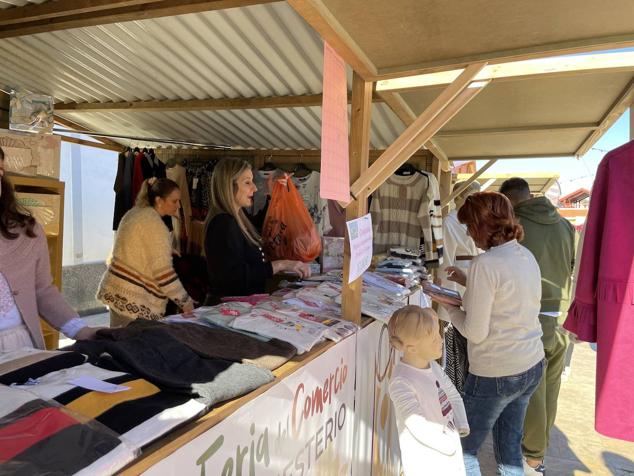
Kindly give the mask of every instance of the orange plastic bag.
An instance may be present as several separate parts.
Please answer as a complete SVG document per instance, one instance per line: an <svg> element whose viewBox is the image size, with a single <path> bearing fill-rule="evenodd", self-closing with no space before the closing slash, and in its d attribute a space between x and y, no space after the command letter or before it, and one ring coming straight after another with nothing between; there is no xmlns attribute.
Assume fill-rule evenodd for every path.
<svg viewBox="0 0 634 476"><path fill-rule="evenodd" d="M300 194L290 178L286 176L287 178L275 181L271 196L271 201L264 221L262 233L263 247L267 257L270 261L284 259L297 260L308 262L316 258L321 252L321 239Z"/></svg>

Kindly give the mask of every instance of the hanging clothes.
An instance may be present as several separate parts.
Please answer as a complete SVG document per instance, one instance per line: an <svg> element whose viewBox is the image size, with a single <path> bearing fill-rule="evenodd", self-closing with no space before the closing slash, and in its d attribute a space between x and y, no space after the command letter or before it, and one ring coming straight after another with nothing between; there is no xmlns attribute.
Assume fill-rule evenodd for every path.
<svg viewBox="0 0 634 476"><path fill-rule="evenodd" d="M430 211L427 196L428 181L426 176L418 173L408 176L391 175L373 194L370 210L372 217L374 245L374 253L386 252L390 247L404 247L414 249L418 249L424 231L423 226L428 225L430 235L432 230L429 226L429 215Z"/></svg>
<svg viewBox="0 0 634 476"><path fill-rule="evenodd" d="M427 266L438 266L443 264L443 227L442 212L439 185L435 175L424 173L428 180L428 186L426 192L426 197L428 214L426 215L429 221L425 220L425 215L423 215L423 230L425 250L425 261Z"/></svg>
<svg viewBox="0 0 634 476"><path fill-rule="evenodd" d="M332 237L345 237L346 223L345 209L339 205L337 201L328 199L328 210L329 218L331 229L326 235Z"/></svg>
<svg viewBox="0 0 634 476"><path fill-rule="evenodd" d="M191 224L192 210L186 171L185 167L179 164L175 164L174 166L166 169L166 176L177 184L180 190L181 198L180 219L172 219L173 224L175 247L179 252L184 253L187 248L187 239L191 234Z"/></svg>
<svg viewBox="0 0 634 476"><path fill-rule="evenodd" d="M292 176L292 179L295 185L303 199L306 206L317 228L319 235L323 236L329 232L331 228L327 200L320 197L320 173L312 170L308 175L301 177Z"/></svg>
<svg viewBox="0 0 634 476"><path fill-rule="evenodd" d="M134 202L138 194L145 179L143 172L142 163L144 159L143 153L136 148L134 155L133 173L132 190L132 202Z"/></svg>
<svg viewBox="0 0 634 476"><path fill-rule="evenodd" d="M113 218L113 230L117 230L122 217L133 205L133 189L134 159L134 153L129 149L118 155L118 162L117 173L114 184L113 189L115 193L115 200Z"/></svg>
<svg viewBox="0 0 634 476"><path fill-rule="evenodd" d="M253 198L253 205L246 209L247 216L259 233L261 233L268 208L270 202L273 182L277 178L283 176L284 171L278 168L274 168L270 170L253 170L254 176L254 182L257 188Z"/></svg>
<svg viewBox="0 0 634 476"><path fill-rule="evenodd" d="M606 154L598 168L592 192L574 297L564 328L575 334L584 341L597 343L597 363L595 429L603 435L634 442L634 391L634 367L631 362L631 343L634 336L634 276L632 265L634 258L634 221L628 219L630 206L634 201L634 140Z"/></svg>

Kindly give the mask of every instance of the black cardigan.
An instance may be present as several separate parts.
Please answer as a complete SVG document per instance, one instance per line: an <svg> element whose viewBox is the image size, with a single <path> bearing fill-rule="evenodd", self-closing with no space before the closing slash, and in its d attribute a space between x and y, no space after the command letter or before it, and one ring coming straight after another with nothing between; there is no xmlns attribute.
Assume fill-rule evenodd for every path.
<svg viewBox="0 0 634 476"><path fill-rule="evenodd" d="M210 288L210 297L214 300L227 296L243 296L265 292L265 280L273 275L272 265L264 257L263 251L249 242L243 234L235 218L229 214L223 213L214 217L208 225L205 236L205 249Z"/></svg>

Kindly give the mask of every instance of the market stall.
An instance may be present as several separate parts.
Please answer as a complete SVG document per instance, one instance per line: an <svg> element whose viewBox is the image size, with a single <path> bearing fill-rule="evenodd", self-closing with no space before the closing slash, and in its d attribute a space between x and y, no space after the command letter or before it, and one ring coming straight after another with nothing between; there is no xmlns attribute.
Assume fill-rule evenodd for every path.
<svg viewBox="0 0 634 476"><path fill-rule="evenodd" d="M319 109L326 94L322 89L322 40L328 43L352 69L347 85L351 93L349 156L350 201L343 203L347 222L367 214L369 197L373 195L374 218L380 219L377 201L390 193L382 187L396 175L404 182L427 180L424 190L432 190L426 245L430 251L440 249L431 230L450 194L449 160L583 154L632 101L632 63L600 62L571 65L563 72L541 65L520 65L516 74L498 77L486 65L634 45L634 36L623 12L633 8L626 1L616 1L610 10L589 5L577 10L543 1L543 10L512 12L503 1L488 13L475 8L468 16L445 9L435 13L446 19L469 18L469 25L444 22L452 27L434 37L421 21L435 5L426 4L295 0L287 2L131 2L101 2L100 6L63 1L29 5L0 12L0 38L0 55L6 65L3 82L55 95L57 122L76 131L110 133L98 146L120 152L124 146L156 147L158 159L210 160L228 155L247 157L257 170L272 162L291 172L299 164L321 172ZM394 362L385 334L385 317L369 321L363 277L349 282L351 251L347 240L336 306L328 309L331 317L360 326L337 342L322 342L323 334L297 356L278 366L241 397L180 416L158 441L141 441L118 461L134 459L122 473L175 474L179 472L207 474L302 474L307 473L398 474L399 460L396 430L387 392L387 377ZM177 137L230 145L231 151L161 150L153 139ZM388 81L442 71L456 73L438 81L391 85ZM515 28L546 21L543 36L532 30L522 37ZM404 293L389 303L420 302L420 291ZM588 17L602 17L591 34L580 27ZM553 19L565 14L575 19L564 30ZM418 171L409 176L397 173L408 160ZM457 47L449 53L435 47L446 41ZM396 243L374 241L379 252ZM50 72L49 76L33 64L39 60ZM439 257L426 254L430 269ZM190 238L201 223L190 222ZM512 25L504 25L505 17L518 18ZM499 37L491 38L486 31L499 31ZM61 137L90 146L82 139Z"/></svg>

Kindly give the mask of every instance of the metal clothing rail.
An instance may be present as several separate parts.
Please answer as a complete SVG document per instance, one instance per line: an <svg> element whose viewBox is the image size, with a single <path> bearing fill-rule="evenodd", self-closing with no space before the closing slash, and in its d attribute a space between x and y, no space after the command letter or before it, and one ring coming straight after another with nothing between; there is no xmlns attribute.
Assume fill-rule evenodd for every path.
<svg viewBox="0 0 634 476"><path fill-rule="evenodd" d="M143 142L153 143L163 143L175 145L179 145L209 149L220 150L232 150L230 145L201 143L182 140L156 138L129 136L94 132L82 131L55 127L53 131L57 133L74 134L80 134L88 136L97 137L121 139Z"/></svg>

